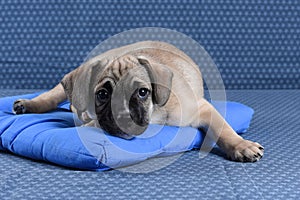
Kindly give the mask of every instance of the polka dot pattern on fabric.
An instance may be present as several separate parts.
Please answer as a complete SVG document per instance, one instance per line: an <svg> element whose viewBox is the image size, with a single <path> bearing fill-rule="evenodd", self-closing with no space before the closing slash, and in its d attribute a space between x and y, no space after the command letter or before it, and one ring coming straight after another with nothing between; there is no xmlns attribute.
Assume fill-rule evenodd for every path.
<svg viewBox="0 0 300 200"><path fill-rule="evenodd" d="M165 27L186 34L200 43L208 52L217 65L223 78L224 83L227 89L300 89L300 83L300 13L300 2L292 0L269 0L264 2L257 0L236 0L232 1L218 0L209 1L205 0L169 0L160 2L139 0L123 1L104 0L100 1L72 0L63 2L47 0L0 1L1 10L0 15L0 88L27 89L49 89L59 82L63 75L81 64L90 50L109 37L118 33L135 28L146 27Z"/></svg>

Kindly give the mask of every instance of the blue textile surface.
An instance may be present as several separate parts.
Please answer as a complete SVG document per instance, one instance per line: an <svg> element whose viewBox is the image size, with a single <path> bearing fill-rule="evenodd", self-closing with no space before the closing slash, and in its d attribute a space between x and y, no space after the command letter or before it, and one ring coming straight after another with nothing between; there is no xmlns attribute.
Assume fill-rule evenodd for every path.
<svg viewBox="0 0 300 200"><path fill-rule="evenodd" d="M151 1L143 0L118 1L108 0L93 0L85 1L79 0L57 1L50 0L36 1L25 0L21 1L13 0L8 1L2 0L0 4L1 11L0 16L0 67L2 71L0 81L0 88L33 89L50 89L60 80L64 74L82 63L88 52L101 42L113 35L131 29L141 27L164 27L184 33L199 42L209 53L215 61L222 75L227 89L299 89L300 85L300 1L290 0L234 0L230 1L184 0ZM148 33L154 35L160 33ZM137 35L132 37L141 37Z"/></svg>
<svg viewBox="0 0 300 200"><path fill-rule="evenodd" d="M32 98L38 95L39 93L9 97L0 99L0 150L7 150L16 154L34 159L48 161L64 166L81 169L96 170L100 171L109 169L122 167L138 163L152 157L159 156L168 156L196 148L199 148L203 141L204 135L196 129L187 127L182 128L166 126L151 125L142 136L130 140L126 140L105 134L99 129L88 127L75 127L73 113L65 111L70 107L69 102L65 102L59 105L60 109L54 112L41 114L34 114L14 115L11 110L13 102L17 99ZM213 102L213 104L222 114L222 110L226 109L226 119L237 132L244 133L249 126L253 114L253 110L245 105L234 102L228 102L224 104L221 102Z"/></svg>
<svg viewBox="0 0 300 200"><path fill-rule="evenodd" d="M17 199L118 199L247 199L264 199L268 200L281 199L299 199L300 193L299 189L300 183L300 151L299 146L300 136L299 132L300 100L299 91L265 90L232 91L228 90L227 94L228 100L239 102L251 106L255 111L249 130L242 136L247 139L259 142L265 147L264 157L257 163L238 163L229 161L223 158L222 153L215 149L204 158L200 159L198 150L187 152L170 165L153 172L139 174L125 172L117 170L111 170L101 173L71 170L50 164L27 159L0 151L0 199L6 200ZM35 92L31 90L0 90L0 96L16 95Z"/></svg>

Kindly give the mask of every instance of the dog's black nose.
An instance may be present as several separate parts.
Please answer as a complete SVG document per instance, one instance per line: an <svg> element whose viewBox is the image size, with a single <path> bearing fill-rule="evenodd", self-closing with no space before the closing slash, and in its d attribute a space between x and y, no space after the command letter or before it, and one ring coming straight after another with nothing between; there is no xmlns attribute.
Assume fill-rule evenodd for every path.
<svg viewBox="0 0 300 200"><path fill-rule="evenodd" d="M134 122L138 125L143 127L148 125L149 124L149 120L148 120L144 118L141 118L136 121L134 119Z"/></svg>

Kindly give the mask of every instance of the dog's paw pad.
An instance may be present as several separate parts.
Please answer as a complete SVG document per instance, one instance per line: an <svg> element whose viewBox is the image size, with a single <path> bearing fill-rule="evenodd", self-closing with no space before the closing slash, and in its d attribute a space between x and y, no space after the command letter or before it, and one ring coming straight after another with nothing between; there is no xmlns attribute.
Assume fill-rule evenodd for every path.
<svg viewBox="0 0 300 200"><path fill-rule="evenodd" d="M263 157L264 149L260 144L251 141L245 140L243 140L236 146L232 152L228 155L231 160L242 162L254 162L258 161Z"/></svg>
<svg viewBox="0 0 300 200"><path fill-rule="evenodd" d="M16 114L23 114L27 112L26 108L25 103L26 100L18 100L14 102L13 108L13 112Z"/></svg>

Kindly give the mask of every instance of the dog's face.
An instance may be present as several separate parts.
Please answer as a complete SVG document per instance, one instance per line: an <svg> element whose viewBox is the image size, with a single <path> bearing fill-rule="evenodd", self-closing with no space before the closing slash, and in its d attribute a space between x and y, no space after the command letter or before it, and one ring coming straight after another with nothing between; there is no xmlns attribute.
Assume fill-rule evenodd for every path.
<svg viewBox="0 0 300 200"><path fill-rule="evenodd" d="M129 138L133 135L139 135L146 129L149 123L152 112L153 106L151 81L148 72L145 67L135 59L128 57L121 58L111 63L101 75L99 82L96 86L94 91L95 99L95 110L99 124L105 131L113 135L125 138Z"/></svg>
<svg viewBox="0 0 300 200"><path fill-rule="evenodd" d="M167 67L152 63L146 59L138 58L128 55L116 59L105 64L101 63L87 69L83 69L72 76L64 78L62 82L65 88L71 88L72 92L65 90L68 97L74 107L81 113L87 110L91 113L91 109L93 109L100 127L110 134L116 136L128 139L134 136L139 135L145 131L149 124L154 105L163 106L168 100L170 93L172 78L173 74Z"/></svg>

